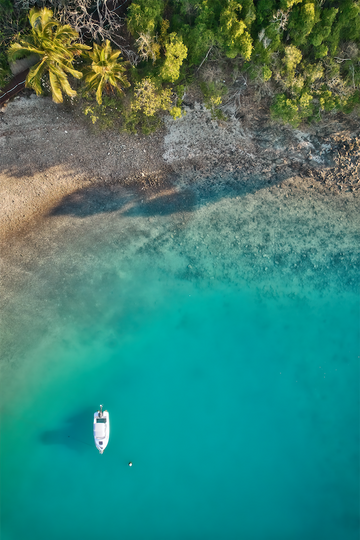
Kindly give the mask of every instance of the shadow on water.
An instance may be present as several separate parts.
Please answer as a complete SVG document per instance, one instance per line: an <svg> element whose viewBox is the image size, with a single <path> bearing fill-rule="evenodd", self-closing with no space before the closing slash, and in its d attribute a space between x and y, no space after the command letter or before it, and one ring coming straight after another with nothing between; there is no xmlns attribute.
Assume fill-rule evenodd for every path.
<svg viewBox="0 0 360 540"><path fill-rule="evenodd" d="M86 446L91 446L92 423L93 411L90 409L84 409L78 413L65 418L62 427L55 429L43 430L39 435L40 442L45 445L63 445L75 450L82 451L86 450Z"/></svg>
<svg viewBox="0 0 360 540"><path fill-rule="evenodd" d="M65 196L57 206L53 208L49 215L54 216L66 215L81 218L87 217L102 213L108 213L119 211L124 217L131 216L146 216L169 215L179 212L191 212L203 205L209 203L214 203L223 198L230 198L255 192L276 182L258 178L245 181L229 176L226 180L222 179L221 183L214 181L209 182L205 179L192 188L187 187L179 190L174 186L160 189L155 193L142 192L138 187L128 188L120 186L109 186L97 185L78 190L69 195Z"/></svg>

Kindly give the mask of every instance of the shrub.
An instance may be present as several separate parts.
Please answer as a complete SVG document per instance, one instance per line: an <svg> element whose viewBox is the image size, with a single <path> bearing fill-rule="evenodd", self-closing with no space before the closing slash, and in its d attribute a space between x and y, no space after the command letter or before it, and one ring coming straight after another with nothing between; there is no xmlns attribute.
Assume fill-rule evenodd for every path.
<svg viewBox="0 0 360 540"><path fill-rule="evenodd" d="M132 111L139 111L143 112L145 116L153 116L162 110L166 111L171 108L171 89L163 89L156 84L149 76L135 85L134 94L134 99L132 103Z"/></svg>

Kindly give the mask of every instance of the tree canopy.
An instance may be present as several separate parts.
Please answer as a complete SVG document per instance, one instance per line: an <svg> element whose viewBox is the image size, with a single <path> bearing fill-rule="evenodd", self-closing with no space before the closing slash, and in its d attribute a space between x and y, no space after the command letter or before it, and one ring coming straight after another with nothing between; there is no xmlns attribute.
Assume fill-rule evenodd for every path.
<svg viewBox="0 0 360 540"><path fill-rule="evenodd" d="M30 32L25 28L9 37L12 19L19 18L9 0L0 0L0 14L7 14L0 23L0 75L4 72L2 52L13 41L9 49L9 59L14 60L22 55L34 53L39 55L39 63L31 69L27 83L40 94L44 75L48 73L54 101L62 101L62 92L73 97L76 91L70 87L69 78L82 78L82 70L86 73L87 88L96 89L98 102L101 103L103 89L110 86L123 89L128 87L127 79L131 82L130 98L139 100L139 89L144 87L150 96L150 81L155 85L157 96L163 91L178 94L175 88L199 72L199 67L209 60L211 51L216 51L216 55L249 76L259 88L266 87L268 94L273 96L272 116L297 125L302 121L319 118L322 111L340 110L349 113L360 101L360 0L166 0L134 0L128 3L125 13L125 24L119 22L113 41L118 49L112 49L107 56L108 70L106 75L100 58L110 46L106 40L101 43L101 37L90 39L87 33L81 36L67 24L60 24L47 6L42 12L33 8L30 12ZM87 55L87 65L74 67L73 60L86 50L86 38L93 51ZM126 76L122 64L117 59L126 54L132 65ZM59 12L63 0L43 0L57 8ZM84 0L71 0L74 7L78 1L80 14ZM26 4L26 0L18 0L17 9ZM212 103L222 101L215 93ZM101 25L101 6L97 8ZM93 67L93 74L89 75L90 63ZM109 75L113 68L118 75Z"/></svg>
<svg viewBox="0 0 360 540"><path fill-rule="evenodd" d="M122 94L124 88L128 88L130 84L125 74L126 69L123 64L119 62L120 51L113 51L110 43L107 39L101 46L94 44L93 49L84 55L87 61L87 65L84 69L85 83L88 90L96 92L96 99L98 104L102 105L102 95L104 90L108 92L113 88Z"/></svg>
<svg viewBox="0 0 360 540"><path fill-rule="evenodd" d="M34 89L38 95L43 93L42 79L44 75L48 74L53 99L57 104L63 101L63 92L73 98L77 92L71 88L68 78L68 73L79 80L82 76L82 72L73 67L74 56L79 56L83 51L91 48L77 42L78 33L68 25L62 25L53 18L53 11L45 7L40 10L32 8L29 13L29 20L31 27L31 33L11 45L8 52L9 60L14 61L32 54L38 55L39 61L30 70L26 80L26 85Z"/></svg>

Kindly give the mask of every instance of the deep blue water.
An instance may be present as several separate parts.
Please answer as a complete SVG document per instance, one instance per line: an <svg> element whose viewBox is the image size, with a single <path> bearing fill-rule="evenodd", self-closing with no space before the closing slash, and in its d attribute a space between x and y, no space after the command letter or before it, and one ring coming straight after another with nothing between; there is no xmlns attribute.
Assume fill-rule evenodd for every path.
<svg viewBox="0 0 360 540"><path fill-rule="evenodd" d="M315 214L305 219L307 204L290 203L281 223L270 203L266 207L254 197L227 201L205 206L183 216L122 216L118 212L64 221L62 235L52 240L45 255L42 251L10 304L17 321L9 339L12 363L3 370L1 408L1 540L113 539L136 540L204 539L285 540L358 540L359 529L359 298L356 284L358 247L349 233L345 215L318 201ZM108 448L99 456L92 441L92 417L101 402L111 415L111 434ZM330 216L344 228L325 232L322 221ZM238 224L250 207L257 221ZM53 239L50 220L46 234ZM262 241L250 241L260 234ZM342 232L341 248L336 245Z"/></svg>

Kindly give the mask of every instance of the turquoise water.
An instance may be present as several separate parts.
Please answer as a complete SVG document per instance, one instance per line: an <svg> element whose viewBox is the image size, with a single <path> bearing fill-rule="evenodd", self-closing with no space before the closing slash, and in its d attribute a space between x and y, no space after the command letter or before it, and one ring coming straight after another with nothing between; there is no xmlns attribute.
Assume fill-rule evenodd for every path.
<svg viewBox="0 0 360 540"><path fill-rule="evenodd" d="M61 210L21 245L24 263L12 262L12 275L19 275L13 295L8 299L3 351L7 361L2 371L1 426L1 540L38 539L177 539L356 540L359 533L359 324L357 216L351 209L324 201L282 200L255 193L238 198L232 196L180 211L150 213L140 206L128 206L84 212ZM92 441L92 417L101 402L111 415L111 434L108 449L100 456Z"/></svg>

